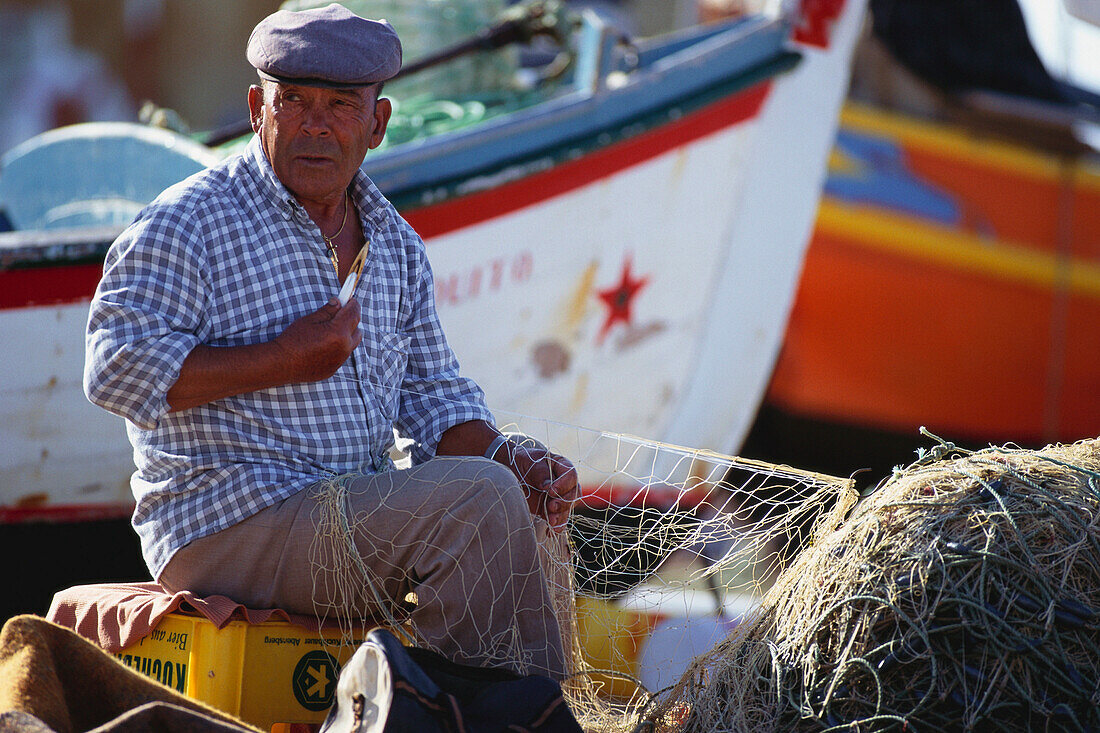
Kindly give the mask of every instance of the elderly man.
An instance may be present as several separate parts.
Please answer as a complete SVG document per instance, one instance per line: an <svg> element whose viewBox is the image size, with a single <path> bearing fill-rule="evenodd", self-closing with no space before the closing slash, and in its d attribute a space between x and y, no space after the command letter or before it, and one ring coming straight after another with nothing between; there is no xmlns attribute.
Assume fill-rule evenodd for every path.
<svg viewBox="0 0 1100 733"><path fill-rule="evenodd" d="M423 641L462 662L508 664L518 671L563 676L567 665L538 544L565 525L578 488L572 464L540 446L507 440L495 427L478 386L462 376L435 314L432 276L422 241L360 170L366 152L381 144L392 109L380 87L400 69L400 45L393 28L332 5L322 9L274 13L256 26L246 52L262 81L247 92L254 137L243 153L166 190L113 243L89 314L85 390L91 401L125 418L138 468L131 481L137 504L133 519L150 572L166 589L228 595L247 605L314 614L319 604L336 603L340 615L392 609L415 597L410 619ZM317 597L318 571L340 558L312 557L321 486L341 483L340 510L349 520L363 589ZM335 297L363 247L366 261L353 297L345 306ZM389 457L395 430L411 441L412 468L396 470Z"/></svg>

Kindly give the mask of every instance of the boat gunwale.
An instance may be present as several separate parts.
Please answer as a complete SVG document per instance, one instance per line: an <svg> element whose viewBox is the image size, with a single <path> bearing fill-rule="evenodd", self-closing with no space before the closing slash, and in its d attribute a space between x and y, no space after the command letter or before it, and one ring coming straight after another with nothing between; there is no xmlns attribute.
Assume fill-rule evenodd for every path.
<svg viewBox="0 0 1100 733"><path fill-rule="evenodd" d="M634 139L678 122L690 120L697 114L704 114L709 107L748 92L752 89L766 83L775 74L788 70L800 58L796 53L779 58L730 84L722 86L720 94L709 89L692 99L693 104L676 107L623 121L618 125L580 139L571 140L551 148L535 151L526 157L480 171L472 171L459 177L404 191L384 189L388 198L404 215L419 215L422 210L441 204L460 202L467 196L498 190L504 186L522 184L526 178L554 170L561 166L610 150L621 144L628 144ZM500 185L479 187L466 185L481 178L492 179L500 177L504 179ZM654 156L666 150L657 145L653 150ZM730 119L730 125L740 124L742 120ZM500 176L511 171L514 175Z"/></svg>

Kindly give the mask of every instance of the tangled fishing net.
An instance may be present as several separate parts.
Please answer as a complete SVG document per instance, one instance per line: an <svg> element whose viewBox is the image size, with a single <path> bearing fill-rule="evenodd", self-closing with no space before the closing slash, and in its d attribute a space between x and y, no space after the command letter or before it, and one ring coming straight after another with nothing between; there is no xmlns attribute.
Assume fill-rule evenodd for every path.
<svg viewBox="0 0 1100 733"><path fill-rule="evenodd" d="M573 460L585 494L564 535L550 535L541 560L569 662L564 688L572 709L587 730L630 730L655 701L655 693L674 684L695 657L726 637L778 573L784 545L828 508L836 517L855 500L849 481L763 463L527 418L515 418L508 429L538 441ZM350 538L372 530L372 518L348 513L343 480L332 480L321 493L316 519L318 533L311 555L315 570L314 598L319 616L342 621L346 644L355 644L369 627L380 623L404 635L407 641L436 650L401 605L387 602L395 594L371 569L377 560L361 557ZM494 660L538 659L543 650L524 649L519 621L514 630L464 642L471 656ZM463 581L502 595L489 604L494 613L512 614L516 604L507 584L481 583L481 577ZM446 610L458 622L469 616L461 604ZM349 605L361 611L350 618L339 610ZM406 601L424 602L413 595Z"/></svg>
<svg viewBox="0 0 1100 733"><path fill-rule="evenodd" d="M647 719L652 729L686 731L890 730L929 731L962 730L1097 730L1100 719L1100 440L1033 451L995 447L971 453L943 443L905 470L898 470L834 530L820 535L770 589L758 608L727 641L699 659Z"/></svg>

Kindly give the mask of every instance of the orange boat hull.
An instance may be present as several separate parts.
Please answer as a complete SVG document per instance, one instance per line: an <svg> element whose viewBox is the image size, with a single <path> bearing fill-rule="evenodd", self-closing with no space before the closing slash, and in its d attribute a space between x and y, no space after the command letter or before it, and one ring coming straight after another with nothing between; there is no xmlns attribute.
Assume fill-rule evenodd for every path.
<svg viewBox="0 0 1100 733"><path fill-rule="evenodd" d="M1078 159L1040 153L963 132L851 106L844 115L826 189L783 348L766 397L766 408L809 419L911 435L915 444L921 424L946 438L1027 444L1075 440L1100 434L1100 168Z"/></svg>

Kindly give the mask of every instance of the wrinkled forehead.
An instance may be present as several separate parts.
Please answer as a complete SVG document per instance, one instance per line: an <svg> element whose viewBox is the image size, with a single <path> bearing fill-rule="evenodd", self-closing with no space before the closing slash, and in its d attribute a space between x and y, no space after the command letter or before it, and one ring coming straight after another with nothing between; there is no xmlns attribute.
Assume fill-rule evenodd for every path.
<svg viewBox="0 0 1100 733"><path fill-rule="evenodd" d="M380 82L365 85L334 88L326 85L314 85L293 81L278 81L267 79L260 79L260 85L263 90L265 103L274 99L276 95L284 95L288 93L297 92L313 95L320 95L327 98L332 97L345 97L368 101L374 101L378 99L384 84Z"/></svg>

